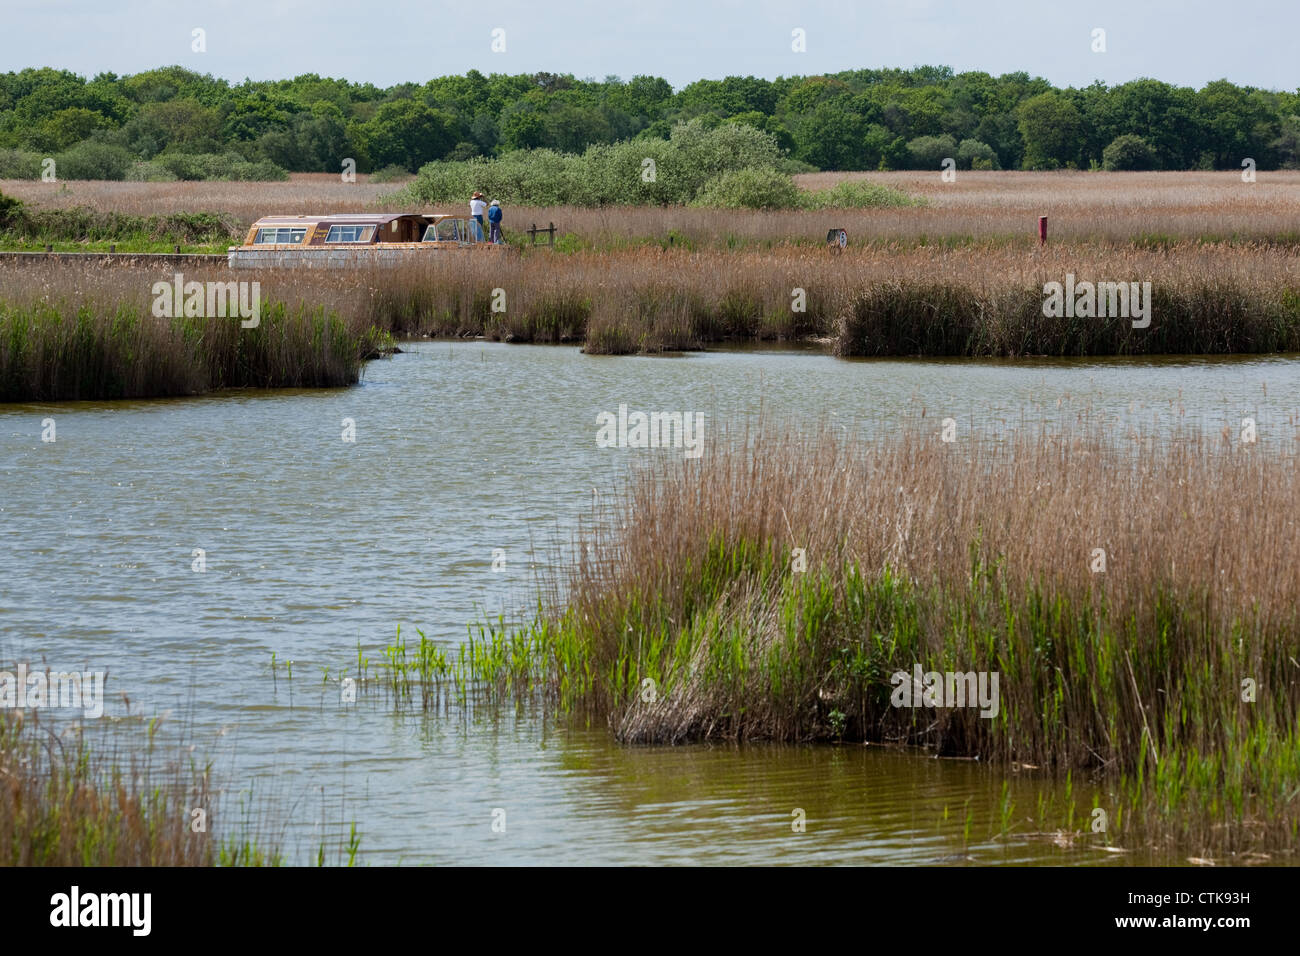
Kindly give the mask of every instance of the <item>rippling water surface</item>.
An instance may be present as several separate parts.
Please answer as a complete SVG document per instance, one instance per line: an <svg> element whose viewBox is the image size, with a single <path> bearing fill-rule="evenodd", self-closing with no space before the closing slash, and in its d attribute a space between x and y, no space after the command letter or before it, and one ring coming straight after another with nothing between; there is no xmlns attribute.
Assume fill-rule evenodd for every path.
<svg viewBox="0 0 1300 956"><path fill-rule="evenodd" d="M109 716L168 713L215 762L228 789L226 813L242 799L274 821L290 856L308 858L356 820L364 862L935 862L1151 862L1026 836L994 841L1006 779L1015 807L1031 808L1048 783L965 761L939 761L862 746L623 748L602 728L560 727L536 714L426 716L370 695L345 708L322 672L355 666L358 645L374 660L400 625L454 647L483 614L516 613L529 605L546 555L590 508L593 488L612 488L636 452L596 447L596 415L616 408L703 411L707 429L748 420L828 422L868 432L893 428L919 412L997 431L1047 419L1219 430L1255 417L1262 435L1295 436L1300 427L1300 362L1294 358L1064 362L842 361L806 350L714 352L672 357L598 358L568 348L425 342L367 368L363 385L343 391L234 392L181 400L0 406L0 659L110 671ZM41 442L42 420L55 418L57 441ZM495 808L506 810L506 833L492 832ZM205 551L206 572L192 571L194 548ZM505 570L492 572L493 549L505 549ZM356 442L340 439L346 418L355 421ZM293 681L269 663L293 660ZM792 830L795 809L804 811L806 831Z"/></svg>

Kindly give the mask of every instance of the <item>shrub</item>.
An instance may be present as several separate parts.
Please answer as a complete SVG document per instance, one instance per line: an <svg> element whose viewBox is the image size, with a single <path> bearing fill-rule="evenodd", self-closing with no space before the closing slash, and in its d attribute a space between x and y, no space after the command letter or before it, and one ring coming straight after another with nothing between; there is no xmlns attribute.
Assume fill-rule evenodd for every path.
<svg viewBox="0 0 1300 956"><path fill-rule="evenodd" d="M799 204L800 191L789 176L772 169L748 168L725 172L706 183L693 201L693 205L732 209L739 208L774 209L790 208Z"/></svg>
<svg viewBox="0 0 1300 956"><path fill-rule="evenodd" d="M809 209L833 208L837 209L906 207L924 205L925 201L888 186L868 181L843 181L828 189L803 193L801 205Z"/></svg>
<svg viewBox="0 0 1300 956"><path fill-rule="evenodd" d="M467 142L462 141L457 143L447 154L444 158L455 161L467 160L483 154L477 143ZM396 167L402 169L403 173L408 174L411 172L403 167Z"/></svg>
<svg viewBox="0 0 1300 956"><path fill-rule="evenodd" d="M577 157L544 149L511 151L495 159L478 158L464 161L436 161L425 165L403 195L417 202L428 204L467 202L475 190L507 203L544 205L568 202L587 205L576 200L573 181Z"/></svg>
<svg viewBox="0 0 1300 956"><path fill-rule="evenodd" d="M206 179L205 171L197 155L174 153L159 155L153 160L154 164L167 170L179 180L192 181Z"/></svg>
<svg viewBox="0 0 1300 956"><path fill-rule="evenodd" d="M753 168L774 171L782 157L773 135L743 124L725 124L711 129L697 120L673 127L669 140L647 138L595 145L580 154L562 153L547 149L514 150L492 159L432 162L421 168L416 181L401 196L404 200L427 204L466 201L475 189L507 203L531 205L687 204L693 201L705 186L727 173Z"/></svg>
<svg viewBox="0 0 1300 956"><path fill-rule="evenodd" d="M57 178L71 180L124 180L135 159L133 154L125 148L87 140L55 156Z"/></svg>
<svg viewBox="0 0 1300 956"><path fill-rule="evenodd" d="M805 173L811 173L820 171L818 167L812 164L789 156L784 156L776 163L776 168L780 171L792 176Z"/></svg>
<svg viewBox="0 0 1300 956"><path fill-rule="evenodd" d="M135 162L127 172L125 180L133 182L164 182L175 181L179 178L163 165L155 162Z"/></svg>
<svg viewBox="0 0 1300 956"><path fill-rule="evenodd" d="M21 210L23 206L22 202L16 198L6 196L0 191L0 228L7 226L11 218Z"/></svg>
<svg viewBox="0 0 1300 956"><path fill-rule="evenodd" d="M710 129L697 120L674 126L669 142L670 148L669 161L679 166L684 177L695 184L696 191L708 180L725 172L750 167L774 169L782 156L774 135L744 124L726 124Z"/></svg>
<svg viewBox="0 0 1300 956"><path fill-rule="evenodd" d="M36 179L40 177L42 156L37 153L21 151L14 149L0 149L0 179Z"/></svg>
<svg viewBox="0 0 1300 956"><path fill-rule="evenodd" d="M907 143L909 162L912 169L939 169L944 159L957 157L958 145L954 138L947 133L940 136L924 136L915 138Z"/></svg>
<svg viewBox="0 0 1300 956"><path fill-rule="evenodd" d="M13 237L46 241L140 241L190 244L227 242L238 237L241 228L237 220L225 213L197 212L191 213L179 212L145 217L81 206L66 208L27 208L16 200L5 200L14 204L5 213L0 202L0 228Z"/></svg>
<svg viewBox="0 0 1300 956"><path fill-rule="evenodd" d="M369 181L373 183L384 184L408 179L411 175L409 171L403 167L398 165L388 165L374 172L369 175Z"/></svg>
<svg viewBox="0 0 1300 956"><path fill-rule="evenodd" d="M1155 152L1148 142L1140 136L1132 134L1124 134L1115 138L1103 151L1103 168L1108 171L1137 171L1154 169L1156 164Z"/></svg>
<svg viewBox="0 0 1300 956"><path fill-rule="evenodd" d="M590 147L578 160L575 170L575 178L582 188L581 198L584 205L659 204L681 204L691 201L700 184L691 178L682 164L674 161L674 150L668 140L644 139Z"/></svg>
<svg viewBox="0 0 1300 956"><path fill-rule="evenodd" d="M995 151L986 143L973 139L965 139L959 144L955 158L958 166L963 169L983 169L988 170L1000 168Z"/></svg>
<svg viewBox="0 0 1300 956"><path fill-rule="evenodd" d="M252 162L237 153L230 152L223 154L186 154L178 153L162 154L154 158L153 163L164 168L180 180L260 181L282 181L288 178L287 172L269 160Z"/></svg>

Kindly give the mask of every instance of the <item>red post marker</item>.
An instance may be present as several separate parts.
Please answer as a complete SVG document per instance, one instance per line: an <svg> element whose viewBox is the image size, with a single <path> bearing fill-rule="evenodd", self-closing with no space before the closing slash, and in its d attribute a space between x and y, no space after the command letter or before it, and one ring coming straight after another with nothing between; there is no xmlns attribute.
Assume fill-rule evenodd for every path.
<svg viewBox="0 0 1300 956"><path fill-rule="evenodd" d="M1040 245L1045 244L1047 237L1047 216L1040 216L1038 222L1038 226Z"/></svg>

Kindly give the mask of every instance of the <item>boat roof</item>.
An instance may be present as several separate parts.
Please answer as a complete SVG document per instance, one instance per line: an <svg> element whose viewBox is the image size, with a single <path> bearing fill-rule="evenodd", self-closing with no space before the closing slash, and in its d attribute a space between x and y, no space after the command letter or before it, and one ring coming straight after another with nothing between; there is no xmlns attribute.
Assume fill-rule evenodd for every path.
<svg viewBox="0 0 1300 956"><path fill-rule="evenodd" d="M324 221L343 223L368 224L387 224L395 220L406 218L419 218L430 221L437 221L449 218L467 218L453 216L449 214L425 213L345 213L343 214L283 215L266 216L257 220L253 225L290 225L316 223Z"/></svg>

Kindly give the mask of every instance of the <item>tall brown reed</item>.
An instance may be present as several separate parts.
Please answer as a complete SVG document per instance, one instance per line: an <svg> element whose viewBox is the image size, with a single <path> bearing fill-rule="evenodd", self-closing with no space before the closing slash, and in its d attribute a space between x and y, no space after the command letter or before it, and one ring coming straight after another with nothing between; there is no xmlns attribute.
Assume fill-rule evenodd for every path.
<svg viewBox="0 0 1300 956"><path fill-rule="evenodd" d="M1300 618L1300 485L1295 466L1300 435L1270 434L1257 445L1198 434L1112 436L1088 427L1024 429L999 440L969 435L947 444L932 418L870 442L827 431L813 435L764 432L714 440L701 461L666 460L637 473L590 529L547 646L577 703L606 714L622 740L846 738L923 745L944 753L1090 773L1115 805L1140 816L1151 833L1231 849L1277 845L1300 831L1300 810L1289 796L1300 786L1300 670L1294 646ZM898 707L896 671L911 676L917 664L925 671L1000 674L1000 707L988 718L972 707Z"/></svg>
<svg viewBox="0 0 1300 956"><path fill-rule="evenodd" d="M543 226L550 222L591 242L609 246L635 238L667 242L671 233L680 241L724 247L734 242L782 244L794 238L820 244L831 226L848 229L851 244L874 243L908 245L948 240L997 240L1029 247L1036 242L1037 216L1048 215L1051 241L1098 241L1127 245L1137 237L1203 238L1300 241L1300 171L1262 172L1255 183L1243 183L1237 172L1108 173L1104 172L959 172L956 182L946 182L935 172L827 173L795 177L804 188L823 189L845 180L868 179L927 199L924 208L764 212L650 207L595 209L565 207L507 208L505 227L517 239L531 221ZM400 210L390 197L397 188L368 182L346 183L329 174L294 174L289 182L253 183L193 182L165 183L0 181L0 191L41 207L79 206L138 215L208 211L232 216L246 226L263 215ZM421 211L466 212L455 207Z"/></svg>
<svg viewBox="0 0 1300 956"><path fill-rule="evenodd" d="M18 711L0 714L0 866L206 866L222 861L221 846L208 826L192 827L195 808L210 816L217 805L207 769L183 760L183 754L160 763L152 745L129 753L115 750L115 741L99 733L94 746L79 724L56 728ZM257 860L227 858L227 862L253 862Z"/></svg>
<svg viewBox="0 0 1300 956"><path fill-rule="evenodd" d="M172 279L171 270L139 265L0 264L0 379L7 399L179 394L232 385L338 385L357 380L361 357L375 353L378 335L477 335L513 342L578 342L595 354L698 348L729 340L832 339L838 355L1045 355L1271 352L1300 350L1300 286L1295 278L1296 251L1273 245L1182 243L1143 249L1079 243L1024 251L1007 245L851 249L840 256L798 245L730 252L645 246L557 255L539 251L528 255L433 252L404 267L333 271L190 269L186 279L259 281L264 302L277 303L259 330L243 331L231 320L155 322L149 318L153 282ZM1069 274L1090 282L1151 282L1151 326L1140 330L1124 319L1051 319L1042 314L1045 282L1065 282Z"/></svg>
<svg viewBox="0 0 1300 956"><path fill-rule="evenodd" d="M383 337L361 319L345 319L320 302L286 302L263 295L256 326L244 328L240 316L157 318L153 313L153 286L159 279L170 285L173 277L153 268L50 265L31 267L3 266L4 282L0 295L0 401L123 398L194 394L225 387L329 387L356 383L363 361L383 345ZM199 270L185 280L232 281L229 271Z"/></svg>

